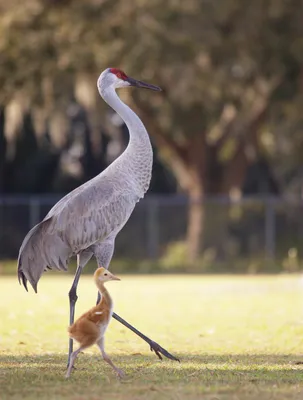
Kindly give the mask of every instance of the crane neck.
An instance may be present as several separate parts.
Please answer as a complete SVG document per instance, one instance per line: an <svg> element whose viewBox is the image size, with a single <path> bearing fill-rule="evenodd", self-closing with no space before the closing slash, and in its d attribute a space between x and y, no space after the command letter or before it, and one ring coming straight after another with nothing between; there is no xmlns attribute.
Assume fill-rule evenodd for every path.
<svg viewBox="0 0 303 400"><path fill-rule="evenodd" d="M104 100L115 110L125 123L129 131L129 142L127 147L123 154L115 161L122 164L126 174L130 174L138 186L138 193L141 198L147 190L151 179L151 175L153 158L152 146L147 132L144 125L141 120L126 104L121 101L113 87L108 87L99 91Z"/></svg>
<svg viewBox="0 0 303 400"><path fill-rule="evenodd" d="M149 137L144 125L141 120L134 111L129 108L119 97L113 87L109 87L109 88L102 90L101 94L103 98L119 115L125 123L129 131L130 137L129 145L146 145L151 150L151 145Z"/></svg>

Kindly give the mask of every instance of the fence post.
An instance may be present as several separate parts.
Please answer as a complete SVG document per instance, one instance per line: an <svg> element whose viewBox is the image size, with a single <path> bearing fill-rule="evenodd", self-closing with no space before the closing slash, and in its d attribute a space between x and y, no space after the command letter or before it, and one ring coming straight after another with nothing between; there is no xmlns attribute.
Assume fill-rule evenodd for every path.
<svg viewBox="0 0 303 400"><path fill-rule="evenodd" d="M148 209L147 212L147 250L148 258L154 260L159 256L159 218L158 211L159 205L157 197L149 197L147 204Z"/></svg>
<svg viewBox="0 0 303 400"><path fill-rule="evenodd" d="M276 232L275 210L274 203L273 199L269 198L268 197L265 201L265 251L267 258L272 259L276 258L275 257L276 245Z"/></svg>
<svg viewBox="0 0 303 400"><path fill-rule="evenodd" d="M40 222L40 203L39 198L35 197L31 197L29 203L29 221L30 229Z"/></svg>

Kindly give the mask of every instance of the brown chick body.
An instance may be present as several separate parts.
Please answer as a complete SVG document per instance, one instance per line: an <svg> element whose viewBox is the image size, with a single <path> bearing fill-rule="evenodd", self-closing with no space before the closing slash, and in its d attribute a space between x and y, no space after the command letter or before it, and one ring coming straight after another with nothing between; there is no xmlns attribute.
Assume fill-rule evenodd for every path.
<svg viewBox="0 0 303 400"><path fill-rule="evenodd" d="M70 337L77 341L81 345L78 349L72 353L70 363L67 370L66 377L70 376L75 360L81 351L95 344L97 344L105 361L111 365L119 377L123 377L123 371L116 367L105 352L104 347L104 335L111 318L113 310L113 302L108 292L104 286L104 283L110 280L120 280L104 268L98 268L94 275L94 279L101 295L101 299L99 303L88 311L79 317L68 329Z"/></svg>
<svg viewBox="0 0 303 400"><path fill-rule="evenodd" d="M77 319L73 325L68 328L69 336L78 342L82 347L85 346L86 347L91 346L97 342L100 337L104 335L106 329L110 321L112 313L112 304L110 305L105 301L103 295L98 305L92 308Z"/></svg>

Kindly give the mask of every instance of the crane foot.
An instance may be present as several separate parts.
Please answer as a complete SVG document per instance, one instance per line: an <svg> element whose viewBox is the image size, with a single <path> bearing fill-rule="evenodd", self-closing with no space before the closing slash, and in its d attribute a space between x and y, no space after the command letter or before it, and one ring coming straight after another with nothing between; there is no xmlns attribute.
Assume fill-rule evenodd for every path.
<svg viewBox="0 0 303 400"><path fill-rule="evenodd" d="M171 354L157 343L153 341L151 341L150 344L150 350L155 352L155 353L161 361L163 359L161 355L161 354L167 358L172 360L180 362L180 359L177 358Z"/></svg>
<svg viewBox="0 0 303 400"><path fill-rule="evenodd" d="M166 350L163 348L157 343L152 340L130 324L118 315L115 313L112 314L113 318L115 319L132 331L146 342L149 344L151 352L153 350L158 357L158 358L162 360L162 358L161 354L167 358L176 361L180 362L180 360L172 355Z"/></svg>

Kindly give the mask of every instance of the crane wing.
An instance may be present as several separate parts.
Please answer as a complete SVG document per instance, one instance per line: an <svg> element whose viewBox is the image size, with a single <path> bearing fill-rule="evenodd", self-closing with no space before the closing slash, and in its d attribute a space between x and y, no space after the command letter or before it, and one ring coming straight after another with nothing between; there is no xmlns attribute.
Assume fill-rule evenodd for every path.
<svg viewBox="0 0 303 400"><path fill-rule="evenodd" d="M18 266L19 283L22 279L25 288L28 280L36 292L38 282L42 274L47 268L52 269L66 270L69 257L86 249L92 245L105 239L113 233L119 231L129 217L136 203L138 197L130 192L123 184L116 185L105 177L95 185L95 178L72 192L59 201L50 211L43 221L30 230L26 236L19 251Z"/></svg>
<svg viewBox="0 0 303 400"><path fill-rule="evenodd" d="M97 242L101 242L114 233L119 231L128 219L134 209L138 196L134 194L122 184L120 183L119 187L115 187L112 182L103 181L96 186L94 185L87 186L84 192L79 193L76 197L69 199L64 208L53 214L54 222L53 229L60 234L64 242L68 244L74 254L86 249Z"/></svg>

